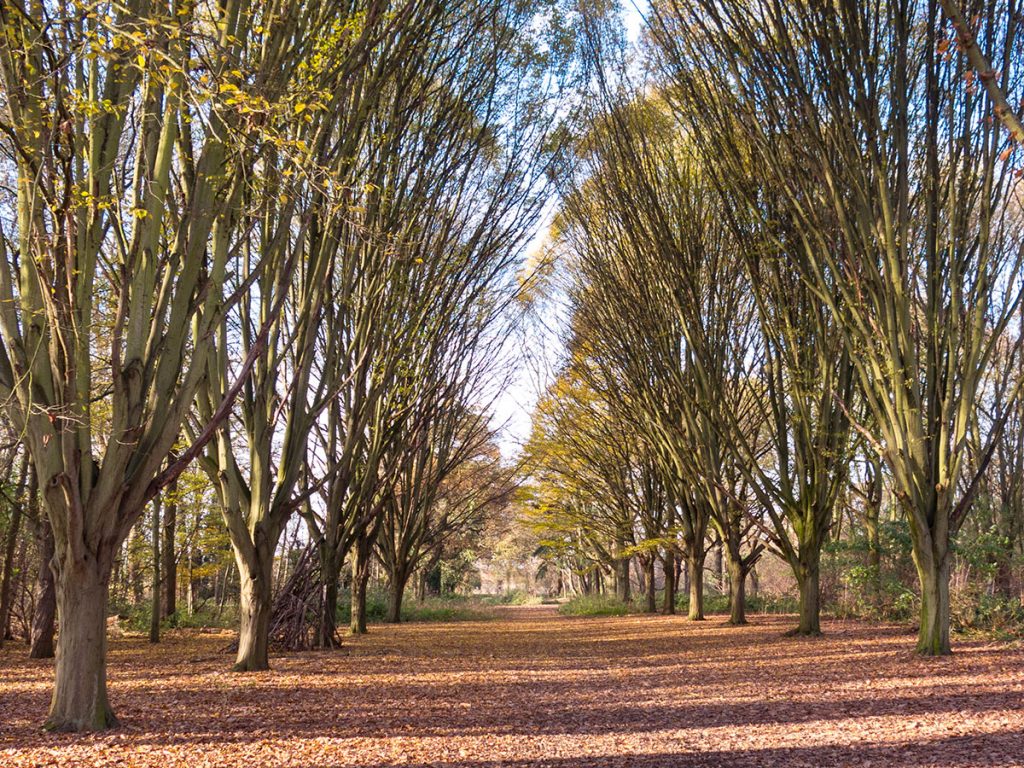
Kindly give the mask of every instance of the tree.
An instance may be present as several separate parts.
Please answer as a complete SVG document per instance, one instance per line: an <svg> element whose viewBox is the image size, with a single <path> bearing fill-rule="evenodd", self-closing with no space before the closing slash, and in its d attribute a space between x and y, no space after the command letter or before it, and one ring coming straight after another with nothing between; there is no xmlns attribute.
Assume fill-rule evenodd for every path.
<svg viewBox="0 0 1024 768"><path fill-rule="evenodd" d="M401 451L392 447L411 417L407 363L430 347L422 342L475 314L483 329L509 306L511 267L531 232L545 198L552 134L559 123L554 111L561 61L556 49L544 50L537 4L524 3L512 8L490 0L446 5L428 44L422 45L384 90L381 106L369 124L351 225L338 231L337 241L350 255L339 292L346 297L331 319L331 334L346 345L345 353L327 356L341 385L317 428L317 452L308 462L323 480L303 514L322 559L321 644L332 645L338 575L348 552L353 550L353 631L363 631L362 598L370 553L390 490ZM500 331L488 340L500 344Z"/></svg>
<svg viewBox="0 0 1024 768"><path fill-rule="evenodd" d="M314 366L324 350L317 343L325 305L339 298L328 291L338 252L334 231L337 220L346 216L352 165L360 147L367 118L380 87L407 46L415 46L437 10L428 3L367 1L329 11L323 19L309 18L325 32L313 41L309 62L292 55L278 65L295 76L289 99L297 117L279 144L304 150L306 164L301 170L283 162L276 145L260 158L260 180L238 191L238 207L219 220L213 239L239 237L240 269L234 290L239 296L233 329L225 323L210 343L207 374L198 393L200 423L209 421L233 381L243 381L239 421L221 420L202 464L216 484L238 567L241 587L240 638L235 671L252 671L269 669L268 653L273 561L280 535L301 501L298 491L308 437L318 415L326 406L337 382L324 376L314 378ZM244 461L237 454L236 436L244 437L248 450Z"/></svg>
<svg viewBox="0 0 1024 768"><path fill-rule="evenodd" d="M975 469L965 476L969 427L977 415L979 389L985 377L1006 375L994 365L994 351L1019 306L1021 226L1012 209L1012 147L991 119L993 104L978 88L967 56L947 39L936 0L872 5L841 1L829 14L806 2L750 4L673 1L656 4L653 30L665 74L678 85L680 111L691 115L698 104L703 129L724 137L742 134L756 159L750 170L779 192L800 240L794 260L811 291L829 310L843 336L870 419L864 430L890 470L895 491L910 524L922 599L917 651L926 655L949 653L949 543L967 516L1000 429L990 431ZM1020 21L1005 3L994 1L977 6L980 27L973 39L992 61L1004 61L1004 92L1020 78L1020 58L1012 54ZM718 141L713 152L734 155L737 148Z"/></svg>
<svg viewBox="0 0 1024 768"><path fill-rule="evenodd" d="M54 536L59 625L55 690L46 727L59 730L103 729L116 723L105 686L105 624L108 586L115 553L152 498L190 463L229 411L237 386L225 386L225 397L200 427L197 442L168 468L160 469L179 433L207 367L208 344L237 299L223 290L237 252L236 211L252 192L245 174L274 155L300 179L306 149L288 133L306 122L293 99L332 82L338 60L312 56L327 35L334 34L334 51L352 54L351 64L380 27L385 3L371 3L362 17L337 3L307 2L278 15L242 0L213 4L139 2L83 14L74 6L33 2L29 14L9 4L0 9L0 76L6 96L2 118L6 162L17 178L15 227L0 238L0 325L3 337L0 386L9 416L25 436ZM258 256L248 264L260 275Z"/></svg>
<svg viewBox="0 0 1024 768"><path fill-rule="evenodd" d="M654 566L659 550L673 545L667 528L669 500L659 471L631 422L622 418L588 383L588 377L579 371L587 363L579 358L572 360L535 408L527 463L546 507L557 512L557 516L535 516L535 528L543 533L550 546L565 535L579 547L589 550L587 559L598 562L613 575L616 597L625 603L630 600L630 563L638 554L647 564L648 608L654 612Z"/></svg>
<svg viewBox="0 0 1024 768"><path fill-rule="evenodd" d="M731 572L733 623L744 623L744 580L760 552L759 546L743 554L744 538L749 529L747 504L740 489L742 474L723 432L742 429L752 444L759 431L757 415L745 391L754 341L754 307L744 280L742 263L715 192L692 159L690 148L678 136L658 99L634 98L631 91L604 90L609 103L594 119L579 153L582 161L567 181L560 223L577 274L573 296L575 331L587 345L605 390L627 418L638 418L653 455L660 458L675 494L686 542L691 585L700 585L704 553L704 531L710 520L727 546ZM700 593L693 586L692 618L701 617Z"/></svg>

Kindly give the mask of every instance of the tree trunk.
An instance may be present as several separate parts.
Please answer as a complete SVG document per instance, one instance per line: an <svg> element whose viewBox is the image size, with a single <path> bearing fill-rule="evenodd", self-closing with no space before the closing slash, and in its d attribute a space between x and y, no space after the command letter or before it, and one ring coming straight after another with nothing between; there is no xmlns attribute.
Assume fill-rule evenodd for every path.
<svg viewBox="0 0 1024 768"><path fill-rule="evenodd" d="M820 622L820 550L811 545L801 547L798 577L799 597L800 601L799 610L799 624L795 634L809 636L821 635Z"/></svg>
<svg viewBox="0 0 1024 768"><path fill-rule="evenodd" d="M401 572L394 572L390 574L389 584L388 607L387 619L388 623L396 624L401 622L401 608L408 576Z"/></svg>
<svg viewBox="0 0 1024 768"><path fill-rule="evenodd" d="M129 532L124 552L126 567L128 587L130 591L132 605L137 606L142 602L143 594L143 582L141 570L135 556L136 546L135 542L139 535L137 527L133 526Z"/></svg>
<svg viewBox="0 0 1024 768"><path fill-rule="evenodd" d="M921 585L921 600L920 623L917 647L917 652L922 655L929 656L947 655L951 653L950 640L950 605L949 582L950 568L948 554L944 553L938 556L930 552L920 553L915 545L914 552L914 559Z"/></svg>
<svg viewBox="0 0 1024 768"><path fill-rule="evenodd" d="M327 576L322 586L322 593L320 611L319 639L318 643L321 648L334 648L340 645L337 634L337 622L336 617L339 595L339 581L336 571L333 576Z"/></svg>
<svg viewBox="0 0 1024 768"><path fill-rule="evenodd" d="M162 553L164 593L163 606L163 617L170 617L176 613L177 583L176 536L177 502L176 492L177 481L167 487L167 496L163 514L163 549Z"/></svg>
<svg viewBox="0 0 1024 768"><path fill-rule="evenodd" d="M187 577L186 604L186 608L187 612L190 617L194 615L194 603L195 599L194 592L194 546L190 548L188 560Z"/></svg>
<svg viewBox="0 0 1024 768"><path fill-rule="evenodd" d="M687 551L687 570L689 585L689 598L688 619L696 621L704 620L703 589L704 553L702 545Z"/></svg>
<svg viewBox="0 0 1024 768"><path fill-rule="evenodd" d="M106 629L109 571L91 557L79 566L61 566L57 581L57 599L60 627L57 643L55 681L48 718L44 728L55 731L96 731L115 726L117 722L107 697L105 661L106 647Z"/></svg>
<svg viewBox="0 0 1024 768"><path fill-rule="evenodd" d="M239 559L240 573L240 628L238 653L233 670L237 672L262 671L269 669L269 624L272 611L271 586L273 559L272 551L256 546L254 562L243 564Z"/></svg>
<svg viewBox="0 0 1024 768"><path fill-rule="evenodd" d="M717 584L719 593L724 594L726 590L726 586L723 577L725 571L723 567L723 551L725 547L721 539L713 547L713 562L712 567L714 577Z"/></svg>
<svg viewBox="0 0 1024 768"><path fill-rule="evenodd" d="M344 558L329 540L323 539L318 545L321 587L320 594L320 604L318 608L318 647L327 649L340 646L337 629L337 615L340 587L340 572Z"/></svg>
<svg viewBox="0 0 1024 768"><path fill-rule="evenodd" d="M30 642L30 659L54 658L54 641L55 619L57 608L54 574L51 565L54 555L55 547L53 533L48 520L43 516L39 523L37 538L40 559L35 588L35 603Z"/></svg>
<svg viewBox="0 0 1024 768"><path fill-rule="evenodd" d="M627 557L620 557L615 560L615 564L614 575L616 598L620 601L625 603L630 601L631 597L630 568L630 559Z"/></svg>
<svg viewBox="0 0 1024 768"><path fill-rule="evenodd" d="M865 523L868 551L868 562L870 570L871 586L871 592L870 599L873 606L877 609L880 605L882 597L881 572L881 552L879 532L879 507L873 503L869 503L866 508Z"/></svg>
<svg viewBox="0 0 1024 768"><path fill-rule="evenodd" d="M663 604L663 613L667 615L675 615L676 587L676 578L675 555L674 551L668 550L665 555L663 565L665 573L665 584Z"/></svg>
<svg viewBox="0 0 1024 768"><path fill-rule="evenodd" d="M13 602L12 579L14 560L24 510L26 483L30 468L29 458L26 452L22 457L19 481L17 487L17 497L14 504L8 528L3 567L3 576L0 585L0 646L5 639L10 639L10 615ZM36 490L35 472L32 468L32 481L29 488L30 504Z"/></svg>
<svg viewBox="0 0 1024 768"><path fill-rule="evenodd" d="M20 530L22 514L22 506L20 498L14 505L8 528L4 557L2 582L0 580L0 645L6 640L11 638L10 629L10 617L13 600L12 579L15 557Z"/></svg>
<svg viewBox="0 0 1024 768"><path fill-rule="evenodd" d="M160 545L161 523L161 504L154 499L152 514L152 545L153 563L152 596L151 617L149 639L149 643L160 643L161 598L161 556Z"/></svg>
<svg viewBox="0 0 1024 768"><path fill-rule="evenodd" d="M656 574L657 556L652 552L648 561L645 565L646 573L646 613L657 613Z"/></svg>
<svg viewBox="0 0 1024 768"><path fill-rule="evenodd" d="M366 589L370 571L369 542L360 538L352 549L351 623L350 628L352 634L365 634L367 630L366 601Z"/></svg>
<svg viewBox="0 0 1024 768"><path fill-rule="evenodd" d="M215 576L215 583L220 583L220 595L218 599L215 616L216 620L219 620L223 612L230 589L232 576L235 570L229 567L220 570Z"/></svg>
<svg viewBox="0 0 1024 768"><path fill-rule="evenodd" d="M729 577L730 613L729 623L733 625L743 625L747 623L745 612L745 571L741 555L738 547L734 548L730 546L728 550L727 564Z"/></svg>
<svg viewBox="0 0 1024 768"><path fill-rule="evenodd" d="M416 600L421 603L425 601L427 592L427 581L428 575L426 570L421 571L417 580L416 581L417 586L416 593Z"/></svg>

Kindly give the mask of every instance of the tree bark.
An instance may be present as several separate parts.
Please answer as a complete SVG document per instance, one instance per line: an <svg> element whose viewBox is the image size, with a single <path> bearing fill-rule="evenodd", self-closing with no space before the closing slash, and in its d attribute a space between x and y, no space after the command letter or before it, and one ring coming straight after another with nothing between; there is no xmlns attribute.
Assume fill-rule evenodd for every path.
<svg viewBox="0 0 1024 768"><path fill-rule="evenodd" d="M702 545L687 551L687 570L689 585L689 598L688 619L696 621L704 620L703 589L704 561L705 557Z"/></svg>
<svg viewBox="0 0 1024 768"><path fill-rule="evenodd" d="M319 647L326 649L338 647L340 644L338 640L336 615L339 596L339 581L337 571L333 571L333 576L325 576L322 570L321 575L323 581L319 621Z"/></svg>
<svg viewBox="0 0 1024 768"><path fill-rule="evenodd" d="M350 630L352 634L365 634L367 630L366 601L366 589L369 576L369 567L370 563L369 552L369 543L361 537L356 543L352 551L352 574Z"/></svg>
<svg viewBox="0 0 1024 768"><path fill-rule="evenodd" d="M53 533L48 520L44 517L38 522L37 541L40 557L35 589L35 608L32 625L30 643L30 658L37 659L54 658L54 648L55 620L57 608L54 574L51 564L54 556L55 547Z"/></svg>
<svg viewBox="0 0 1024 768"><path fill-rule="evenodd" d="M879 607L882 593L881 582L881 553L879 531L879 508L875 504L869 503L866 510L865 519L865 525L867 537L868 555L868 562L871 573L871 584L870 588L872 593L870 597L872 604L875 608Z"/></svg>
<svg viewBox="0 0 1024 768"><path fill-rule="evenodd" d="M736 625L747 625L745 610L745 570L743 560L738 547L728 546L727 551L727 566L729 577L730 615L729 624Z"/></svg>
<svg viewBox="0 0 1024 768"><path fill-rule="evenodd" d="M712 568L717 586L720 593L724 594L726 590L726 586L722 577L725 571L723 567L723 551L725 547L720 538L713 548L713 561Z"/></svg>
<svg viewBox="0 0 1024 768"><path fill-rule="evenodd" d="M672 550L667 550L663 562L665 574L665 586L663 600L663 613L667 615L675 615L676 587L676 577L675 554Z"/></svg>
<svg viewBox="0 0 1024 768"><path fill-rule="evenodd" d="M795 634L809 636L821 635L820 622L820 549L811 546L801 547L798 575L799 599L799 623Z"/></svg>
<svg viewBox="0 0 1024 768"><path fill-rule="evenodd" d="M645 565L646 575L646 612L652 614L657 612L656 575L657 556L652 552L648 561Z"/></svg>
<svg viewBox="0 0 1024 768"><path fill-rule="evenodd" d="M951 651L950 640L950 601L949 586L950 566L947 552L937 554L930 551L921 552L915 544L914 556L922 591L921 597L920 622L917 649L918 654L929 656L949 655Z"/></svg>
<svg viewBox="0 0 1024 768"><path fill-rule="evenodd" d="M153 503L151 530L153 563L151 618L149 636L149 643L160 643L161 598L161 550L160 546L161 524L161 505L156 498Z"/></svg>
<svg viewBox="0 0 1024 768"><path fill-rule="evenodd" d="M55 681L48 718L44 726L47 730L73 732L102 730L119 724L108 702L106 683L106 625L109 579L109 569L90 556L78 567L61 567L57 581L57 601L60 625L60 632L57 640Z"/></svg>
<svg viewBox="0 0 1024 768"><path fill-rule="evenodd" d="M388 623L396 624L401 622L401 610L404 593L407 581L407 576L403 573L392 573L389 582L389 595L387 619Z"/></svg>
<svg viewBox="0 0 1024 768"><path fill-rule="evenodd" d="M22 506L20 498L13 508L7 535L3 567L3 576L0 582L0 646L6 640L11 638L10 627L10 617L13 600L12 581L16 548L18 543L22 516Z"/></svg>
<svg viewBox="0 0 1024 768"><path fill-rule="evenodd" d="M630 601L631 597L630 568L630 559L625 557L618 557L615 561L614 577L616 598L620 601L625 603Z"/></svg>
<svg viewBox="0 0 1024 768"><path fill-rule="evenodd" d="M237 672L262 671L269 669L269 627L272 610L271 580L273 561L272 552L263 551L267 548L257 546L254 550L255 555L250 563L239 562L240 580L240 629L238 655L233 670Z"/></svg>
<svg viewBox="0 0 1024 768"><path fill-rule="evenodd" d="M173 616L176 612L177 584L176 537L177 505L177 480L168 486L163 515L163 536L162 567L164 587L163 614L165 618Z"/></svg>
<svg viewBox="0 0 1024 768"><path fill-rule="evenodd" d="M24 510L26 483L30 467L30 461L27 453L22 456L19 481L17 487L17 497L14 503L8 529L4 557L2 582L0 582L0 647L5 639L11 639L10 628L10 615L13 602L12 581L12 576L14 568L14 559ZM33 481L29 490L30 495L35 493L35 473L32 469Z"/></svg>

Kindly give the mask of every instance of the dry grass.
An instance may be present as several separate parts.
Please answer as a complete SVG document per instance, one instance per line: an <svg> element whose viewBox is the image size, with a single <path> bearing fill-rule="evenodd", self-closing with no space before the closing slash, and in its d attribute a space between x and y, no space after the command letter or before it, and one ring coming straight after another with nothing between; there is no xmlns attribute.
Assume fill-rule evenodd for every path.
<svg viewBox="0 0 1024 768"><path fill-rule="evenodd" d="M751 627L731 628L714 619L698 624L674 617L562 618L546 607L510 608L500 621L377 627L339 652L274 657L271 673L236 675L227 671L231 659L220 652L226 637L176 636L154 649L140 640L112 640L109 666L111 699L124 727L101 736L55 736L38 731L47 707L51 664L26 660L24 650L8 646L0 654L0 766L359 766L591 767L602 768L693 766L1024 766L1024 649L962 642L952 658L926 661L912 655L913 637L898 628L831 622L818 640L782 636L791 619L758 617Z"/></svg>

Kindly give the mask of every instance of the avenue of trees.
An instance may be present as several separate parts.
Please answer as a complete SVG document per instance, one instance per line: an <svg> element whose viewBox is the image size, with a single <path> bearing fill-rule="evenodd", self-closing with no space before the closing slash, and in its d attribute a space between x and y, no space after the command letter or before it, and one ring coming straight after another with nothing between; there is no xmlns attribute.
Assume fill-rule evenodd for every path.
<svg viewBox="0 0 1024 768"><path fill-rule="evenodd" d="M589 591L611 576L619 599L626 599L632 559L654 610L657 586L670 612L678 576L690 584L689 616L701 619L706 553L724 556L731 622L743 623L746 578L768 552L786 563L797 588L800 634L820 633L822 556L862 542L865 556L851 570L870 603L882 598L881 527L905 538L918 598L918 652L931 656L950 652L952 570L965 600L997 600L1019 629L1022 509L1019 472L1024 215L1016 117L1003 94L1020 95L1024 65L1019 12L1011 2L974 2L966 11L933 1L834 4L669 0L653 3L641 46L630 50L613 23L595 13L582 34L590 75L583 128L559 164L561 207L552 227L551 251L566 265L564 286L570 309L566 359L534 421L534 522L552 555Z"/></svg>
<svg viewBox="0 0 1024 768"><path fill-rule="evenodd" d="M36 536L41 567L33 621L57 617L55 684L47 727L59 730L101 729L117 722L106 692L106 633L112 579L130 577L122 566L128 544L148 539L154 562L150 591L174 611L183 534L213 536L203 505L219 512L223 532L206 554L231 552L240 617L236 670L267 669L276 558L283 533L300 520L317 555L318 644L333 645L341 564L351 560L358 627L370 553L378 546L391 578L394 619L411 572L507 493L508 479L498 465L489 407L502 382L496 354L510 333L518 260L547 198L563 44L551 4L541 2L372 0L255 3L244 0L193 0L59 3L33 0L0 7L0 80L2 91L3 222L0 237L0 390L3 396L8 470L4 626L10 626L14 566L25 563L26 536Z"/></svg>
<svg viewBox="0 0 1024 768"><path fill-rule="evenodd" d="M730 623L745 623L749 587L774 557L793 577L797 634L816 635L840 585L859 595L858 611L880 617L913 604L921 655L946 654L963 610L997 613L1019 632L1024 548L1024 246L1021 12L1011 0L836 0L652 0L637 45L626 42L615 3L560 0L77 0L0 2L0 642L24 639L33 658L56 657L48 730L97 731L118 723L106 687L107 638L113 619L144 622L153 643L169 625L233 622L236 672L268 670L270 649L335 648L345 632L366 633L373 596L384 593L383 619L400 622L408 595L468 588L480 549L493 540L503 562L540 556L562 574L562 592L607 592L647 609L703 619L711 580L728 598ZM564 360L534 410L532 432L518 466L502 455L496 403L517 377L514 348L533 308L566 307ZM517 508L538 541L531 547L510 520ZM549 216L550 236L539 258L528 259Z"/></svg>

